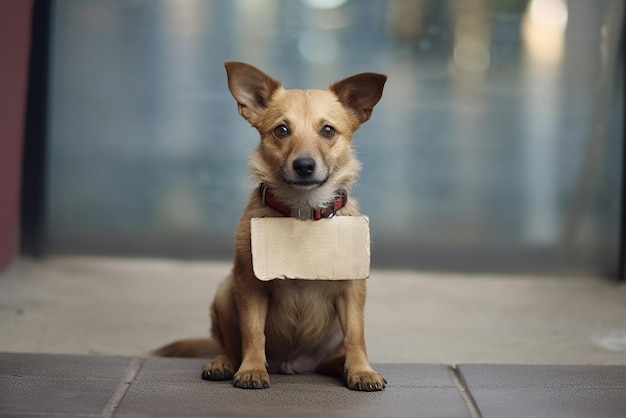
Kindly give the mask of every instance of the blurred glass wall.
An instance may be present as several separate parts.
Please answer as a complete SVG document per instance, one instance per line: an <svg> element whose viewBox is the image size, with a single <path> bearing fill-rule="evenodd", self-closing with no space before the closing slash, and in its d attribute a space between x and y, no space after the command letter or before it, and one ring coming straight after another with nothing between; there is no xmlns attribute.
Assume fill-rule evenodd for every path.
<svg viewBox="0 0 626 418"><path fill-rule="evenodd" d="M232 257L233 231L253 186L248 178L247 159L259 136L240 116L227 88L223 62L236 59L254 64L283 82L286 88L324 88L331 82L358 72L373 71L389 75L384 95L371 120L357 132L354 143L365 168L353 193L371 220L374 267L546 273L609 274L617 269L623 120L623 54L619 48L624 12L624 0L297 0L54 0L51 42L47 247L51 254L95 254L220 259Z"/></svg>

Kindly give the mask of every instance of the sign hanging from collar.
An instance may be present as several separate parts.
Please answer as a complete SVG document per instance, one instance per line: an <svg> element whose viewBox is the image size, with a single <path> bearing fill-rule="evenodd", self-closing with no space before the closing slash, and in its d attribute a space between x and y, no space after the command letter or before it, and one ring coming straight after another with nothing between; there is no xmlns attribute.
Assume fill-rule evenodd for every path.
<svg viewBox="0 0 626 418"><path fill-rule="evenodd" d="M253 270L257 279L264 281L280 279L329 280L343 280L366 279L370 273L370 240L369 219L365 216L338 216L314 221L284 217L256 218L251 219L251 235Z"/></svg>

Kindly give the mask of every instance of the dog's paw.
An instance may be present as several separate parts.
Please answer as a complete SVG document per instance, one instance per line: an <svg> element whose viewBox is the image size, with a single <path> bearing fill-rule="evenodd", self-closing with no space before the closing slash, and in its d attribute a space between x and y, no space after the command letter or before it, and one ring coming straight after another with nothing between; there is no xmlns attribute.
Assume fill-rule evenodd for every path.
<svg viewBox="0 0 626 418"><path fill-rule="evenodd" d="M373 371L352 372L348 371L346 373L346 381L348 388L354 390L371 392L372 391L380 391L384 389L387 382L380 373Z"/></svg>
<svg viewBox="0 0 626 418"><path fill-rule="evenodd" d="M247 389L262 389L269 388L270 384L270 380L269 375L266 370L251 370L247 371L238 371L235 375L233 384L235 387Z"/></svg>
<svg viewBox="0 0 626 418"><path fill-rule="evenodd" d="M232 380L234 372L234 368L231 362L218 359L213 360L208 362L202 367L202 379L206 380L217 381Z"/></svg>

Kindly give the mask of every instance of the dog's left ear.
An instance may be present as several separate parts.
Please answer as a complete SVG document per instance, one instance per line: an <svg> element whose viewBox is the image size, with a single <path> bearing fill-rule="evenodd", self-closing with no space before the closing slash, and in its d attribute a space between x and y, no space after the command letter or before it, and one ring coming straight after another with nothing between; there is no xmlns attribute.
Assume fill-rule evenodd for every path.
<svg viewBox="0 0 626 418"><path fill-rule="evenodd" d="M362 73L347 78L337 82L329 86L329 90L335 93L344 106L354 111L360 123L366 122L371 116L374 107L378 102L382 96L383 88L387 79L386 75L374 73Z"/></svg>

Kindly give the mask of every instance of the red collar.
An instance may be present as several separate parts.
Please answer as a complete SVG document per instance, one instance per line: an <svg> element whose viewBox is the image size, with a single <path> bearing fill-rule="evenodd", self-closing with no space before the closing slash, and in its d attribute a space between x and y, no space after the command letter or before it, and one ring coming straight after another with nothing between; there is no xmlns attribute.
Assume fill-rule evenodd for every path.
<svg viewBox="0 0 626 418"><path fill-rule="evenodd" d="M261 183L259 188L261 200L263 205L271 208L286 216L297 216L297 209L293 210L293 208L287 204L279 200L272 194L270 190L265 184ZM316 220L324 218L330 218L335 215L336 211L344 207L347 203L348 199L348 195L346 190L342 189L337 191L337 197L326 206L314 209L311 214L311 219Z"/></svg>

